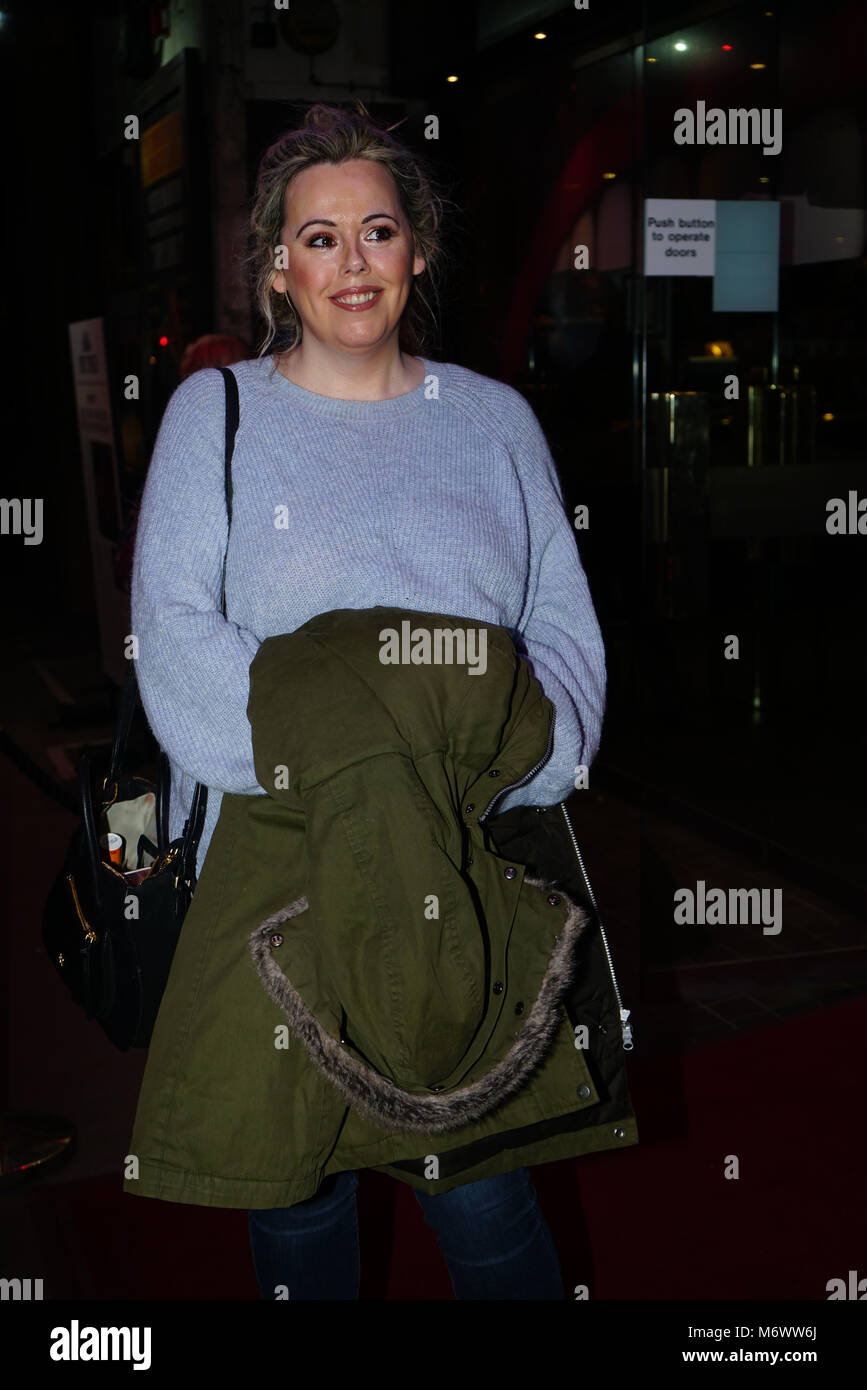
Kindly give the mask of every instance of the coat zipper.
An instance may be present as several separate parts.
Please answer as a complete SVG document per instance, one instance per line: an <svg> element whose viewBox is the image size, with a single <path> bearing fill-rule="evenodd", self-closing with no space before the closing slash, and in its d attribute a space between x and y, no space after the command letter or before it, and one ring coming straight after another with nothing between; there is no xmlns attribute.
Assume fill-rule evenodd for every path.
<svg viewBox="0 0 867 1390"><path fill-rule="evenodd" d="M574 831L564 802L559 802L589 897L597 919L619 1012L624 1050L633 1050L632 1026L628 1021L632 1012L623 1006L605 930L599 914L594 894L588 878ZM479 825L488 818L495 803L510 792L523 786L533 778L550 759L553 746L555 715L552 710L547 747L542 757L533 768L518 781L499 790L494 796L478 819Z"/></svg>
<svg viewBox="0 0 867 1390"><path fill-rule="evenodd" d="M547 747L543 756L532 769L519 780L499 790L493 797L482 814L478 818L478 824L483 823L488 817L494 804L510 792L523 786L534 777L549 760L552 752L554 735L555 713L552 709L550 721Z"/></svg>
<svg viewBox="0 0 867 1390"><path fill-rule="evenodd" d="M565 802L561 801L560 805L593 909L597 919L619 1011L624 1050L631 1050L634 1046L632 1035L632 1025L627 1022L632 1011L624 1008L615 974L611 955L606 935L577 841L567 810Z"/></svg>

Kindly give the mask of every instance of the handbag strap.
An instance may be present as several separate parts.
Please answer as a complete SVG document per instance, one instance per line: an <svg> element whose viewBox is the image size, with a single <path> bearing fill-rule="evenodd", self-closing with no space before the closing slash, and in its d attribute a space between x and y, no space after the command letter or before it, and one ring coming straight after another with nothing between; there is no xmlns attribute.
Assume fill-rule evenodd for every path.
<svg viewBox="0 0 867 1390"><path fill-rule="evenodd" d="M225 584L229 538L231 528L233 491L232 480L232 460L236 435L239 422L239 396L236 375L227 367L220 367L226 390L225 415L224 484L227 518L227 541L223 559L221 590L221 608L224 618L226 614ZM193 888L196 882L196 853L203 828L207 807L208 790L205 784L197 781L188 818L184 826L182 851L183 875L188 887Z"/></svg>
<svg viewBox="0 0 867 1390"><path fill-rule="evenodd" d="M225 593L228 541L232 520L232 461L240 411L237 378L228 366L220 369L224 379L226 394L224 488L228 524L226 549L223 559L221 590L221 611L226 617L226 598ZM129 660L122 693L115 735L113 742L108 773L103 787L117 781L124 756L135 710L138 692L134 660ZM207 785L197 782L182 836L183 876L188 883L195 883L195 857L204 824L207 807ZM158 846L161 852L168 844L168 792L170 785L168 759L161 748L159 752L157 778L159 813L157 818ZM99 860L89 782L85 785L85 774L80 771L86 837L91 857L95 891L99 894Z"/></svg>
<svg viewBox="0 0 867 1390"><path fill-rule="evenodd" d="M239 422L239 400L237 379L234 374L227 366L219 369L224 377L226 392L225 449L225 499L229 531L231 527L233 490L231 465L234 449L235 438ZM228 531L227 544L223 562L221 597L222 614L226 616L225 584L228 549Z"/></svg>
<svg viewBox="0 0 867 1390"><path fill-rule="evenodd" d="M158 852L162 855L168 847L169 841L169 817L168 813L170 793L170 769L169 760L163 749L159 749L157 765L157 799L156 811Z"/></svg>
<svg viewBox="0 0 867 1390"><path fill-rule="evenodd" d="M118 779L121 762L125 753L137 701L137 688L134 660L129 660L123 687L115 733L105 785L109 785Z"/></svg>
<svg viewBox="0 0 867 1390"><path fill-rule="evenodd" d="M96 827L91 790L90 765L88 754L84 752L80 756L78 770L80 796L82 811L83 843L87 853L94 898L97 911L102 911L102 883Z"/></svg>

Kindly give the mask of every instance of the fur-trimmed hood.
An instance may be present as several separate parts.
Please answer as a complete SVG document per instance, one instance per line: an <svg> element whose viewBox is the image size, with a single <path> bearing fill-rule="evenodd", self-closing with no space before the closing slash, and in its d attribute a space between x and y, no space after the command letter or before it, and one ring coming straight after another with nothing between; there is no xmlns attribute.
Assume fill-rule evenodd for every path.
<svg viewBox="0 0 867 1390"><path fill-rule="evenodd" d="M249 716L258 781L287 812L286 854L304 870L291 876L304 889L253 929L248 946L258 978L313 1064L362 1116L386 1130L444 1133L480 1120L529 1085L568 1025L562 1004L575 978L588 915L560 889L494 853L485 822L509 788L530 778L551 754L554 710L505 629L453 616L379 607L322 614L291 634L263 641L250 669Z"/></svg>

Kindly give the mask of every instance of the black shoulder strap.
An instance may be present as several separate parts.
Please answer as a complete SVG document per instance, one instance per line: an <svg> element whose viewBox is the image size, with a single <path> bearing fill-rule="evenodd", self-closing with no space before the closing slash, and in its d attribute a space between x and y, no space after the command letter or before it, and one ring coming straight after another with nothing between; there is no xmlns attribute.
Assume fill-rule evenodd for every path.
<svg viewBox="0 0 867 1390"><path fill-rule="evenodd" d="M116 727L110 758L108 772L102 787L110 786L118 780L122 761L124 757L137 701L137 690L135 660L129 659L120 701Z"/></svg>
<svg viewBox="0 0 867 1390"><path fill-rule="evenodd" d="M225 501L228 521L226 550L223 559L221 594L221 612L226 616L225 584L229 537L232 519L232 461L235 439L239 421L239 399L237 378L228 366L220 369L224 379L226 392L225 417ZM207 785L197 782L189 815L183 832L184 846L183 855L187 870L187 880L193 887L196 879L195 866L195 856L204 823L207 807Z"/></svg>
<svg viewBox="0 0 867 1390"><path fill-rule="evenodd" d="M221 598L222 613L226 616L225 593L225 584L228 544L228 531L230 531L232 518L232 498L233 494L231 466L234 448L235 438L239 422L239 399L237 381L234 373L227 366L219 368L224 378L226 390L225 453L225 497L228 522L226 554L224 554Z"/></svg>

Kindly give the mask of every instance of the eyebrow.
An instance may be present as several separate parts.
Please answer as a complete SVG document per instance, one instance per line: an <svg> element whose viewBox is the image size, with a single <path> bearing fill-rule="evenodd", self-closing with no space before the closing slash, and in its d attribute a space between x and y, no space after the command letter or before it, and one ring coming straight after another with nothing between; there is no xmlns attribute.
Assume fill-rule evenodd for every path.
<svg viewBox="0 0 867 1390"><path fill-rule="evenodd" d="M326 219L311 219L303 224L298 230L296 234L296 239L306 227L316 224L334 227L338 224L334 222ZM362 220L362 224L366 223L377 218L386 217L393 221L399 226L398 219L391 214L384 212L376 212L365 216Z"/></svg>

